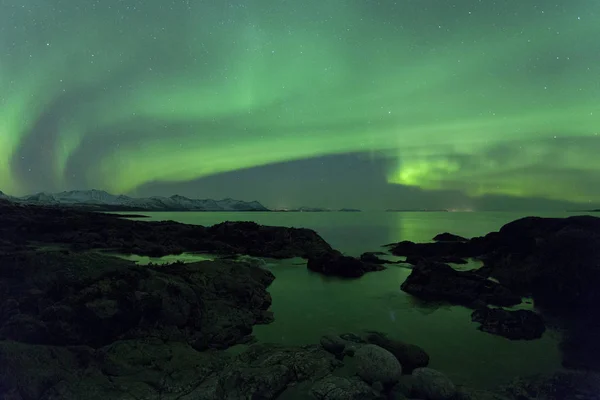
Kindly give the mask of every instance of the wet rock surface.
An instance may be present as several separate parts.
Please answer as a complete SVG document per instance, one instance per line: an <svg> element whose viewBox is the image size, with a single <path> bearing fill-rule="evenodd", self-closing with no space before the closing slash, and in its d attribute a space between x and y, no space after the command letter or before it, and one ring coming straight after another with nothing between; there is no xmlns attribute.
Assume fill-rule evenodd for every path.
<svg viewBox="0 0 600 400"><path fill-rule="evenodd" d="M511 311L498 308L486 308L475 309L471 316L473 321L481 324L479 329L485 332L505 337L512 340L531 340L541 338L546 329L544 322L541 316L533 311L525 310L517 310Z"/></svg>

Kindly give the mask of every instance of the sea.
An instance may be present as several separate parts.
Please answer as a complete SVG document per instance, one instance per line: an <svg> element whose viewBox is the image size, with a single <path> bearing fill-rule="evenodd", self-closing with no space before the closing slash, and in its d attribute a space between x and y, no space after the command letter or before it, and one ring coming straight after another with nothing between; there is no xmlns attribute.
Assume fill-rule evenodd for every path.
<svg viewBox="0 0 600 400"><path fill-rule="evenodd" d="M359 279L349 280L327 277L307 270L304 259L275 260L267 259L263 264L277 277L269 288L275 320L272 324L255 326L254 335L258 341L294 345L315 344L323 335L370 330L385 332L392 338L421 346L430 356L430 366L444 372L456 383L489 390L520 376L555 372L561 368L559 347L560 333L549 328L541 339L529 341L514 341L479 331L470 317L471 310L460 306L422 302L400 290L400 285L412 271L404 265L391 265L384 271L369 273ZM381 245L404 240L428 243L437 233L448 232L467 237L481 236L498 229L509 222L525 216L564 217L578 214L572 213L448 212L152 212L145 213L149 218L143 220L168 220L207 226L226 221L253 221L263 225L310 228L314 230L333 247L348 255L355 256L368 251L386 251ZM185 255L165 257L163 261L203 259L207 256ZM143 257L130 257L141 263L162 261ZM480 266L474 261L462 268L474 268ZM534 305L528 302L518 307L533 309Z"/></svg>

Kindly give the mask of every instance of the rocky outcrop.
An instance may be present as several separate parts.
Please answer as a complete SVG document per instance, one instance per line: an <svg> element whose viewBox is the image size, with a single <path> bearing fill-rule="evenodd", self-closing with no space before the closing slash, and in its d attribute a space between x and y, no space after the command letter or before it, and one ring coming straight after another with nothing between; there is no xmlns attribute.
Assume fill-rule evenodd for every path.
<svg viewBox="0 0 600 400"><path fill-rule="evenodd" d="M273 318L269 310L271 299L266 289L275 277L268 271L239 262L210 261L187 264L180 263L153 268L95 253L72 253L60 251L35 251L0 255L0 293L2 299L0 321L0 340L13 340L33 344L58 345L83 345L97 348L122 339L153 337L169 340L182 340L199 349L212 347L220 348L249 341L253 324L270 322Z"/></svg>
<svg viewBox="0 0 600 400"><path fill-rule="evenodd" d="M409 276L401 286L402 290L424 300L443 301L469 306L481 303L502 306L511 306L521 303L521 298L502 285L480 276L470 271L457 271L445 264L427 261L423 261L414 268Z"/></svg>
<svg viewBox="0 0 600 400"><path fill-rule="evenodd" d="M526 310L519 310L511 311L498 308L485 308L476 309L472 314L472 321L480 323L479 329L485 332L505 337L512 340L531 340L540 338L546 330L545 325L541 316L532 311Z"/></svg>
<svg viewBox="0 0 600 400"><path fill-rule="evenodd" d="M468 241L468 239L457 235L446 232L438 234L431 240L438 242L464 242Z"/></svg>
<svg viewBox="0 0 600 400"><path fill-rule="evenodd" d="M498 231L463 242L448 242L422 243L403 242L388 245L394 255L434 259L444 257L479 258L485 265L474 273L480 276L492 278L518 295L531 296L538 307L553 318L566 330L562 347L565 366L600 369L600 346L595 338L600 334L599 317L597 306L600 302L600 293L597 289L600 285L600 218L589 216L575 216L567 218L550 218L528 217L506 224ZM435 284L442 285L442 280L449 275L447 269L439 268L435 270L430 268L427 272L428 278L411 293L418 295L430 295L439 291ZM430 279L432 283L429 289L425 288Z"/></svg>
<svg viewBox="0 0 600 400"><path fill-rule="evenodd" d="M334 251L326 253L324 253L316 257L309 258L307 265L308 270L330 276L336 276L346 278L357 278L362 276L368 272L384 270L386 268L380 264L368 263L356 258L342 255L340 252Z"/></svg>
<svg viewBox="0 0 600 400"><path fill-rule="evenodd" d="M210 227L182 224L171 221L153 222L127 220L117 215L90 212L59 207L49 207L14 204L0 200L0 249L4 248L9 250L33 242L61 244L73 250L108 249L120 253L145 255L157 257L169 254L179 254L185 251L192 252L207 252L219 254L245 254L260 257L282 258L299 257L309 258L333 250L316 232L308 229L262 226L252 222L226 222Z"/></svg>

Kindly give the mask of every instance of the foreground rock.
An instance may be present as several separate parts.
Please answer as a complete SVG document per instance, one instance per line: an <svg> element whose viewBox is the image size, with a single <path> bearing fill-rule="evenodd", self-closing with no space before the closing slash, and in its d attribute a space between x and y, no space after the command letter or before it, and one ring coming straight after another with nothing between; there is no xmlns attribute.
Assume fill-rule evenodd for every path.
<svg viewBox="0 0 600 400"><path fill-rule="evenodd" d="M149 338L115 342L109 346L95 350L88 347L60 347L20 344L14 342L0 341L0 360L5 368L0 369L0 387L5 398L47 400L73 400L88 399L93 400L142 398L152 400L176 399L215 400L256 398L261 399L274 399L291 385L305 381L315 381L328 375L340 364L332 356L317 346L287 347L272 345L254 345L235 358L219 351L198 352L184 343L170 342L165 344L162 340Z"/></svg>
<svg viewBox="0 0 600 400"><path fill-rule="evenodd" d="M428 261L423 261L416 266L401 286L402 290L424 300L443 301L469 306L480 303L502 306L511 306L521 303L521 298L502 285L480 276L470 271L457 271L445 264Z"/></svg>
<svg viewBox="0 0 600 400"><path fill-rule="evenodd" d="M456 388L453 382L444 374L436 370L429 368L419 368L413 371L413 380L412 393L419 398L431 400L450 400L456 395Z"/></svg>
<svg viewBox="0 0 600 400"><path fill-rule="evenodd" d="M272 300L265 288L275 279L269 271L238 262L210 261L187 264L179 263L155 268L135 265L134 263L94 253L72 253L61 251L36 251L0 255L0 340L13 340L33 344L60 345L83 345L97 348L122 339L152 337L186 342L198 349L226 347L251 340L252 325L272 321L272 315L268 310Z"/></svg>
<svg viewBox="0 0 600 400"><path fill-rule="evenodd" d="M335 276L347 278L358 278L369 272L384 270L386 268L379 263L368 263L356 258L342 255L340 252L334 251L324 253L316 257L309 258L307 265L308 270L330 276Z"/></svg>
<svg viewBox="0 0 600 400"><path fill-rule="evenodd" d="M503 387L502 392L508 397L512 399L523 400L536 400L540 399L549 400L596 400L600 399L600 375L593 372L583 372L559 372L554 374L515 379L512 383Z"/></svg>
<svg viewBox="0 0 600 400"><path fill-rule="evenodd" d="M498 308L486 308L476 309L472 314L472 321L480 323L479 329L485 332L505 337L512 340L531 340L541 338L545 330L545 325L541 316L529 310L522 310L510 311Z"/></svg>
<svg viewBox="0 0 600 400"><path fill-rule="evenodd" d="M307 258L332 251L331 247L314 231L307 229L262 226L252 222L226 222L210 227L183 224L171 221L153 222L126 220L117 215L90 212L72 209L21 205L0 200L0 250L12 251L32 242L62 244L74 250L109 249L120 253L145 255L157 257L185 252L205 252L223 254L245 254L260 257L283 258L300 257Z"/></svg>

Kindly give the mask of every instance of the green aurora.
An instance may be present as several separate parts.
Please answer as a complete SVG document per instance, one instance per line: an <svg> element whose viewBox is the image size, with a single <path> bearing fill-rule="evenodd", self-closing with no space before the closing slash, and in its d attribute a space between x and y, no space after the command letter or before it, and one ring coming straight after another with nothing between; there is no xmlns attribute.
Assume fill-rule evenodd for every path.
<svg viewBox="0 0 600 400"><path fill-rule="evenodd" d="M8 193L23 194L43 187L53 191L94 186L117 193L127 193L151 181L181 182L250 167L335 154L358 153L387 160L389 183L435 190L459 190L471 196L493 194L585 202L600 202L600 53L600 1L580 0L559 3L537 0L414 0L398 1L334 0L236 0L147 0L1 0L0 5L0 188Z"/></svg>

